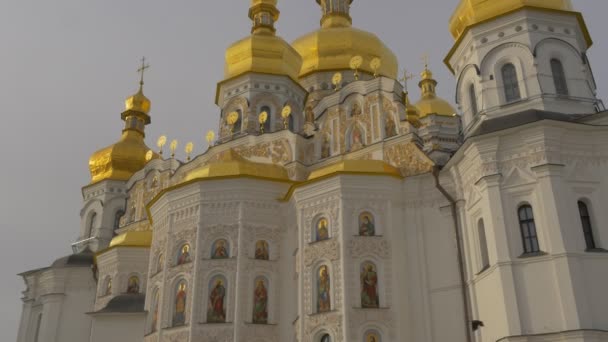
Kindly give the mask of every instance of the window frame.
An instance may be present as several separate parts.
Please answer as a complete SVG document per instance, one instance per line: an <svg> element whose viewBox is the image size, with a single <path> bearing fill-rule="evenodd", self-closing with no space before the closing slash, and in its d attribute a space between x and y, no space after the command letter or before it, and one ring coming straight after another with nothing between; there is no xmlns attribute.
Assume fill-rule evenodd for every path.
<svg viewBox="0 0 608 342"><path fill-rule="evenodd" d="M586 251L598 249L597 243L594 235L593 228L593 221L591 216L591 212L587 203L580 199L577 203L579 213L579 217L581 221L581 226L585 243ZM584 208L585 212L584 214L582 210Z"/></svg>
<svg viewBox="0 0 608 342"><path fill-rule="evenodd" d="M504 96L507 104L513 103L522 100L521 89L518 76L517 69L513 63L506 63L500 67L501 78Z"/></svg>
<svg viewBox="0 0 608 342"><path fill-rule="evenodd" d="M535 255L541 253L543 253L540 247L538 236L538 231L535 220L533 208L530 204L523 204L518 207L517 214L521 237L522 239L522 246L524 251L523 255ZM522 213L525 213L524 218L522 218ZM527 241L528 242L530 246L527 245ZM526 231L524 230L526 227Z"/></svg>
<svg viewBox="0 0 608 342"><path fill-rule="evenodd" d="M550 66L554 84L555 89L555 93L560 96L569 96L569 90L565 73L565 68L564 70L563 64L560 59L556 58L550 58Z"/></svg>

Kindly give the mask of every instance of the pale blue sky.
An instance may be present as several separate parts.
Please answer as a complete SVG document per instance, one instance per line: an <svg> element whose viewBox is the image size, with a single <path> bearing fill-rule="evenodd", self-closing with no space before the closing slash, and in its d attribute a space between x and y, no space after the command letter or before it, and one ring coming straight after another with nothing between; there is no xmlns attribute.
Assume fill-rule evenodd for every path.
<svg viewBox="0 0 608 342"><path fill-rule="evenodd" d="M141 56L146 55L151 65L146 80L145 94L152 100L152 124L147 130L150 147L161 133L183 142L193 140L199 153L204 144L204 132L217 127L219 111L214 104L216 82L222 80L224 50L228 45L249 33L250 24L247 15L249 1L245 0L103 0L0 0L0 147L2 151L0 174L0 231L3 235L0 251L0 341L15 341L21 306L19 298L24 286L17 273L30 269L49 265L53 260L70 252L69 244L77 238L81 203L80 188L89 182L88 158L95 150L117 141L122 127L120 119L124 98L136 91L138 78L136 71ZM453 97L453 78L441 62L453 43L447 28L448 19L458 0L355 0L352 12L355 26L375 32L394 50L402 66L418 71L422 68L421 56L427 52L431 57L431 66L439 82L439 93L451 101ZM584 13L595 43L589 54L602 99L608 91L608 45L606 16L608 1L574 0L576 8ZM289 41L318 27L320 12L315 0L278 0L282 14L278 26L279 34Z"/></svg>

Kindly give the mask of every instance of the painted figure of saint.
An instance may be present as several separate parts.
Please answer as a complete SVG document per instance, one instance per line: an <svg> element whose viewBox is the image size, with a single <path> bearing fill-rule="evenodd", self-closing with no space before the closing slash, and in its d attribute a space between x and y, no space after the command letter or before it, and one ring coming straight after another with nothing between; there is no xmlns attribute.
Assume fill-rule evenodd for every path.
<svg viewBox="0 0 608 342"><path fill-rule="evenodd" d="M327 266L321 266L319 270L319 275L317 287L318 291L317 302L317 312L321 313L331 311L330 284L330 278Z"/></svg>
<svg viewBox="0 0 608 342"><path fill-rule="evenodd" d="M188 244L184 244L186 245L183 245L180 251L178 258L177 265L180 265L191 262L190 251L190 247Z"/></svg>
<svg viewBox="0 0 608 342"><path fill-rule="evenodd" d="M255 254L255 259L262 260L269 260L269 249L268 244L265 240L261 240L256 243Z"/></svg>
<svg viewBox="0 0 608 342"><path fill-rule="evenodd" d="M210 291L209 298L207 314L207 323L223 323L226 321L226 317L224 305L224 299L226 294L226 290L221 279L217 279L214 286Z"/></svg>
<svg viewBox="0 0 608 342"><path fill-rule="evenodd" d="M314 112L311 106L307 106L305 110L305 121L307 124L311 124L314 125L315 117Z"/></svg>
<svg viewBox="0 0 608 342"><path fill-rule="evenodd" d="M215 242L214 247L212 253L212 259L224 259L229 257L229 254L226 240L219 240Z"/></svg>
<svg viewBox="0 0 608 342"><path fill-rule="evenodd" d="M316 234L316 241L321 241L329 239L328 223L327 219L323 218L318 221L317 225Z"/></svg>
<svg viewBox="0 0 608 342"><path fill-rule="evenodd" d="M132 294L138 294L140 289L139 286L139 278L135 276L131 277L130 276L128 283L127 293Z"/></svg>
<svg viewBox="0 0 608 342"><path fill-rule="evenodd" d="M356 117L362 114L362 112L361 108L359 104L355 102L352 107L351 111L351 115L352 117Z"/></svg>
<svg viewBox="0 0 608 342"><path fill-rule="evenodd" d="M361 304L363 308L379 308L378 291L378 279L376 270L375 266L371 263L366 263L362 265L361 276Z"/></svg>
<svg viewBox="0 0 608 342"><path fill-rule="evenodd" d="M380 339L377 333L373 332L369 332L366 334L365 341L366 342L380 342Z"/></svg>
<svg viewBox="0 0 608 342"><path fill-rule="evenodd" d="M363 147L363 138L361 130L356 124L352 132L352 137L351 150L354 151L359 149Z"/></svg>
<svg viewBox="0 0 608 342"><path fill-rule="evenodd" d="M153 313L151 325L151 331L152 333L157 331L158 320L159 292L157 291L154 298L153 305Z"/></svg>
<svg viewBox="0 0 608 342"><path fill-rule="evenodd" d="M364 212L359 217L359 235L362 236L375 236L375 228L374 219L372 215L370 213Z"/></svg>
<svg viewBox="0 0 608 342"><path fill-rule="evenodd" d="M185 320L186 303L187 295L185 282L181 282L178 286L177 292L175 298L175 310L173 318L173 326L185 325L186 318Z"/></svg>
<svg viewBox="0 0 608 342"><path fill-rule="evenodd" d="M263 279L258 279L254 294L253 322L257 324L268 324L268 314L267 310L268 300L268 292Z"/></svg>
<svg viewBox="0 0 608 342"><path fill-rule="evenodd" d="M108 279L106 284L105 295L111 295L112 293L112 278Z"/></svg>
<svg viewBox="0 0 608 342"><path fill-rule="evenodd" d="M330 139L329 135L326 135L323 139L321 150L321 158L326 158L330 157L331 152L330 149Z"/></svg>
<svg viewBox="0 0 608 342"><path fill-rule="evenodd" d="M394 120L392 119L390 114L386 116L385 126L385 130L386 138L392 137L396 135L397 134L396 127Z"/></svg>

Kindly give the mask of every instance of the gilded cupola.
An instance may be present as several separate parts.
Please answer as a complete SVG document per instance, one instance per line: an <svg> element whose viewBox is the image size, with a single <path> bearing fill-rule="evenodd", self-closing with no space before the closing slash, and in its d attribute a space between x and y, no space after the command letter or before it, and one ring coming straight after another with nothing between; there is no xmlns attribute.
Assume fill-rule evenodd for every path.
<svg viewBox="0 0 608 342"><path fill-rule="evenodd" d="M425 68L421 75L421 81L418 83L421 90L421 99L414 106L418 109L420 118L433 114L448 116L453 116L457 111L445 100L437 96L436 91L436 87L438 83L433 77L432 71L425 64Z"/></svg>
<svg viewBox="0 0 608 342"><path fill-rule="evenodd" d="M249 72L279 75L286 75L296 80L300 71L302 60L300 56L292 46L284 40L276 35L275 23L279 17L279 11L276 6L278 0L252 0L249 12L249 18L253 21L251 35L233 44L227 49L225 57L225 78L230 79Z"/></svg>
<svg viewBox="0 0 608 342"><path fill-rule="evenodd" d="M500 16L525 7L530 7L548 10L573 11L572 5L570 0L461 0L461 1L450 20L449 27L452 34L455 39L459 39L461 35L465 32L467 28L474 25Z"/></svg>
<svg viewBox="0 0 608 342"><path fill-rule="evenodd" d="M149 114L152 102L143 95L143 72L148 66L144 63L140 69L142 75L138 92L125 100L125 110L121 115L122 120L126 122L120 140L116 143L100 150L94 153L89 160L89 167L91 175L91 183L96 183L105 180L127 180L136 172L142 169L148 161L146 156L150 148L146 146L144 141L145 135L144 130L145 126L151 122ZM157 154L152 153L151 158L160 158Z"/></svg>
<svg viewBox="0 0 608 342"><path fill-rule="evenodd" d="M300 78L316 72L346 70L350 69L350 60L356 56L361 56L364 60L359 70L374 74L371 61L376 58L380 58L381 66L376 72L380 75L396 79L398 71L398 61L393 52L374 34L352 27L352 20L350 14L350 7L353 0L316 0L322 10L321 28L295 40L293 46L303 58L302 68L300 72Z"/></svg>

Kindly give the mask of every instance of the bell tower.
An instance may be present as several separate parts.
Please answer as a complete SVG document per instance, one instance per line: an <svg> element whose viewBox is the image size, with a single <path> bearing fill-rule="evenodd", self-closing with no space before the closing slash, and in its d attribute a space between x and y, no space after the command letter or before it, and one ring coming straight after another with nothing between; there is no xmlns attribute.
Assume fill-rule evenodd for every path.
<svg viewBox="0 0 608 342"><path fill-rule="evenodd" d="M596 96L596 86L587 55L592 42L582 15L574 10L569 0L504 0L498 1L462 0L450 20L450 30L456 41L445 61L457 79L456 100L463 114L464 135L469 135L485 120L532 110L569 114L588 114L603 110L603 104Z"/></svg>

